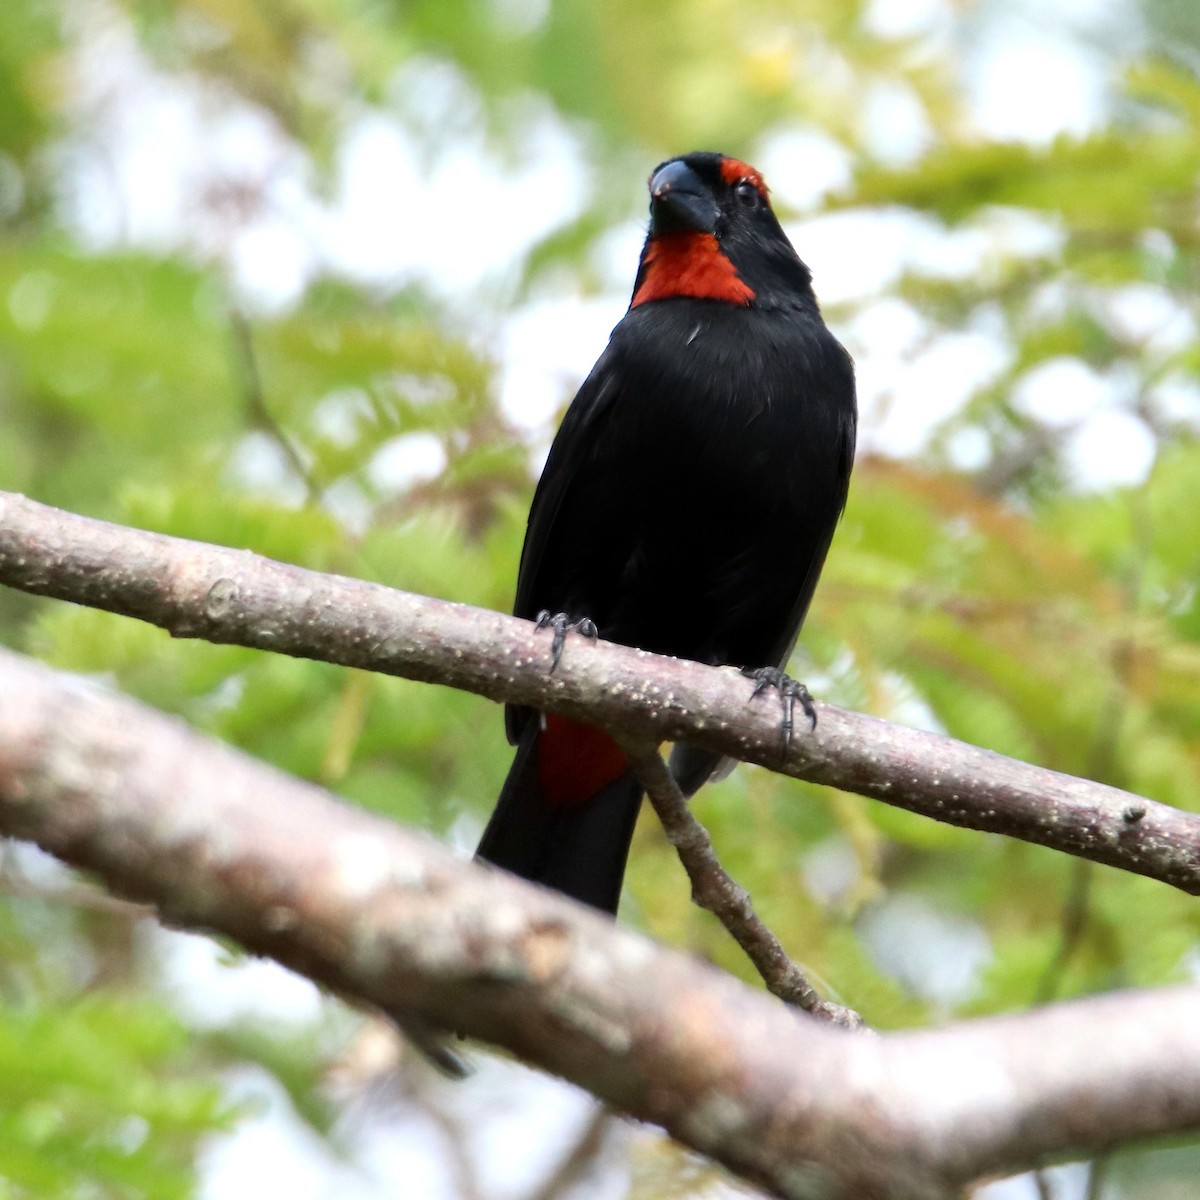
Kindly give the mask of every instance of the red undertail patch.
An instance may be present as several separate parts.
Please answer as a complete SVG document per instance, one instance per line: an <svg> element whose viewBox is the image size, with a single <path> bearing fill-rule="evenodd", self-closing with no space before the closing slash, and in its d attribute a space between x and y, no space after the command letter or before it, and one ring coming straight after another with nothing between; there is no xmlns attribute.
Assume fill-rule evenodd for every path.
<svg viewBox="0 0 1200 1200"><path fill-rule="evenodd" d="M739 276L733 264L721 250L717 238L709 233L687 231L663 234L648 243L643 259L641 281L631 303L631 308L653 300L683 296L724 301L745 306L754 299L755 293Z"/></svg>
<svg viewBox="0 0 1200 1200"><path fill-rule="evenodd" d="M538 742L538 777L547 803L554 807L570 807L588 800L626 771L627 761L619 746L602 730L552 714L546 714Z"/></svg>

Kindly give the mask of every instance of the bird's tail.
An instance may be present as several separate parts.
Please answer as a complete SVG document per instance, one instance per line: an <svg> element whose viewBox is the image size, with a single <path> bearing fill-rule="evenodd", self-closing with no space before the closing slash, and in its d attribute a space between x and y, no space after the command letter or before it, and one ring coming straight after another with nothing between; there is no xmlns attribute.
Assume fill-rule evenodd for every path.
<svg viewBox="0 0 1200 1200"><path fill-rule="evenodd" d="M525 723L511 768L478 849L477 857L604 911L615 914L642 792L619 747L603 731L559 717L534 715Z"/></svg>

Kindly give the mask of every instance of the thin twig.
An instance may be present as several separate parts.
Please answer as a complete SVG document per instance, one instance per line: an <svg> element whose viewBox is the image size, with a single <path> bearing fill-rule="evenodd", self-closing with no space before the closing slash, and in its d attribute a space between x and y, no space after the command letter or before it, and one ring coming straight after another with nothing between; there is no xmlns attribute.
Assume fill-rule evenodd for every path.
<svg viewBox="0 0 1200 1200"><path fill-rule="evenodd" d="M747 890L733 880L719 862L707 832L691 812L680 788L656 748L643 742L625 741L623 747L688 875L694 903L714 914L750 959L769 990L780 999L826 1021L852 1030L864 1027L862 1017L850 1009L822 999L800 968L791 960L772 931L758 918Z"/></svg>
<svg viewBox="0 0 1200 1200"><path fill-rule="evenodd" d="M1042 1005L1058 996L1067 967L1082 944L1088 925L1090 897L1094 866L1085 860L1075 860L1070 866L1070 881L1061 919L1059 941L1054 955L1043 970L1036 987L1033 1001L1034 1005Z"/></svg>
<svg viewBox="0 0 1200 1200"><path fill-rule="evenodd" d="M485 1200L475 1165L470 1153L465 1122L447 1108L443 1107L428 1088L419 1094L410 1094L410 1099L440 1134L453 1183L455 1200Z"/></svg>
<svg viewBox="0 0 1200 1200"><path fill-rule="evenodd" d="M603 1148L610 1129L616 1120L613 1114L604 1106L597 1106L572 1145L560 1162L543 1182L528 1196L526 1200L559 1200L586 1176Z"/></svg>
<svg viewBox="0 0 1200 1200"><path fill-rule="evenodd" d="M1090 776L1097 779L1120 778L1118 754L1122 733L1128 717L1131 680L1137 649L1135 620L1141 611L1153 536L1152 518L1143 496L1139 494L1130 498L1131 519L1136 536L1133 540L1134 558L1124 589L1124 611L1129 631L1113 645L1111 654L1112 676L1099 709L1097 724L1086 768ZM1062 917L1060 941L1055 954L1042 974L1035 992L1035 1005L1047 1002L1059 994L1066 969L1084 942L1090 917L1090 903L1094 869L1087 860L1077 860L1072 871Z"/></svg>
<svg viewBox="0 0 1200 1200"><path fill-rule="evenodd" d="M311 471L293 440L275 418L267 404L250 324L243 312L236 307L230 307L229 316L233 346L242 384L248 414L254 426L269 436L280 448L293 470L304 486L309 502L315 504L321 501L321 491Z"/></svg>

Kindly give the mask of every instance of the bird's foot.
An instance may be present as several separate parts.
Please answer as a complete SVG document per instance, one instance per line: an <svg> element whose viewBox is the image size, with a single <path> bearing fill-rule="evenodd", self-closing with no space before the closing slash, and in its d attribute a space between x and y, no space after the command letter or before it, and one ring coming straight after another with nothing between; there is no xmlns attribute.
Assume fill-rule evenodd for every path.
<svg viewBox="0 0 1200 1200"><path fill-rule="evenodd" d="M551 646L551 661L550 674L553 674L561 659L566 638L567 632L576 632L592 641L598 638L598 630L594 621L587 617L572 619L565 613L552 613L548 610L541 610L536 617L535 628L540 631L548 628L553 631Z"/></svg>
<svg viewBox="0 0 1200 1200"><path fill-rule="evenodd" d="M785 754L790 744L794 729L794 710L797 702L810 721L812 729L816 729L817 715L813 699L807 687L802 683L793 679L780 669L773 667L743 668L743 675L754 680L755 685L751 695L752 701L769 688L775 688L779 693L783 712L782 729Z"/></svg>

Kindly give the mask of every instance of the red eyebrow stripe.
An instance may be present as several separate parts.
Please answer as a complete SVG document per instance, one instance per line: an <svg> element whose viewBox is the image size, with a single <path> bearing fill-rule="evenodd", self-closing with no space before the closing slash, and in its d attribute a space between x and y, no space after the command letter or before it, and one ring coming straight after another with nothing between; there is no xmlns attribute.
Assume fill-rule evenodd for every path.
<svg viewBox="0 0 1200 1200"><path fill-rule="evenodd" d="M760 192L765 199L768 195L769 190L760 173L754 168L739 160L727 157L722 159L720 165L720 174L725 183L732 185L743 180L749 180Z"/></svg>

